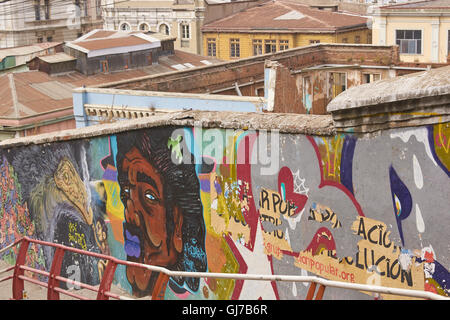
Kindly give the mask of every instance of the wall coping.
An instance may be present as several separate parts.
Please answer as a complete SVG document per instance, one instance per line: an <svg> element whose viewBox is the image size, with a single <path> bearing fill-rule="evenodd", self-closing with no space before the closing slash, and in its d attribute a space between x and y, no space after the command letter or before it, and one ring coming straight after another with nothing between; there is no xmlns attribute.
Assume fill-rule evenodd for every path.
<svg viewBox="0 0 450 320"><path fill-rule="evenodd" d="M192 74L198 72L202 72L213 71L217 69L230 69L249 64L255 63L263 63L267 60L279 60L296 56L303 53L318 52L325 52L328 50L351 49L358 50L369 49L373 48L383 50L392 50L396 46L385 45L363 44L326 43L319 43L301 47L296 47L281 51L243 58L236 60L218 62L211 65L200 66L185 70L176 70L154 75L147 75L139 77L111 82L95 85L89 87L104 88L109 88L143 82L149 80L158 79L174 75L180 76Z"/></svg>
<svg viewBox="0 0 450 320"><path fill-rule="evenodd" d="M353 87L348 89L340 94L329 103L327 107L328 112L342 111L351 109L374 106L387 103L392 104L397 104L401 101L408 100L418 100L427 97L436 97L450 94L450 66L449 66L429 70L378 81Z"/></svg>
<svg viewBox="0 0 450 320"><path fill-rule="evenodd" d="M331 116L325 115L286 114L270 113L227 112L205 111L190 111L185 111L166 113L155 113L151 117L126 120L116 122L90 126L87 127L24 137L9 139L0 142L0 148L5 149L20 146L39 144L90 138L133 130L155 127L174 126L201 126L205 128L216 128L246 130L259 130L278 131L281 133L304 134L308 135L329 136L336 134Z"/></svg>

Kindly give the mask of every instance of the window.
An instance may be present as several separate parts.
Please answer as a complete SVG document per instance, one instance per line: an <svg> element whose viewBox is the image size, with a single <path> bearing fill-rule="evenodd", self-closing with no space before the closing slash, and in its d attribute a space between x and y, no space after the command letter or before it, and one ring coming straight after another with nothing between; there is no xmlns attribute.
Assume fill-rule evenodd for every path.
<svg viewBox="0 0 450 320"><path fill-rule="evenodd" d="M289 40L279 40L279 47L280 51L286 50L289 49Z"/></svg>
<svg viewBox="0 0 450 320"><path fill-rule="evenodd" d="M356 35L354 40L356 44L359 44L361 41L361 39L359 35Z"/></svg>
<svg viewBox="0 0 450 320"><path fill-rule="evenodd" d="M101 0L95 0L96 4L96 13L97 17L100 17L101 15L101 10L102 12L101 6L102 8Z"/></svg>
<svg viewBox="0 0 450 320"><path fill-rule="evenodd" d="M181 39L190 39L190 31L189 24L185 23L184 23L182 24L181 25Z"/></svg>
<svg viewBox="0 0 450 320"><path fill-rule="evenodd" d="M88 15L88 2L89 1L85 0L83 2L84 16L87 17Z"/></svg>
<svg viewBox="0 0 450 320"><path fill-rule="evenodd" d="M320 43L320 40L312 39L314 40L309 40L309 43L312 44L316 44Z"/></svg>
<svg viewBox="0 0 450 320"><path fill-rule="evenodd" d="M139 30L144 31L148 31L149 29L149 27L147 23L142 23L141 25L140 23Z"/></svg>
<svg viewBox="0 0 450 320"><path fill-rule="evenodd" d="M47 42L52 42L53 41L53 37L52 36L48 36L47 38Z"/></svg>
<svg viewBox="0 0 450 320"><path fill-rule="evenodd" d="M396 44L399 46L401 54L422 54L422 30L396 30Z"/></svg>
<svg viewBox="0 0 450 320"><path fill-rule="evenodd" d="M362 75L364 76L363 77L362 82L365 83L369 83L380 80L381 78L381 74L372 74L366 73Z"/></svg>
<svg viewBox="0 0 450 320"><path fill-rule="evenodd" d="M131 28L129 24L127 23L122 23L120 26L120 30L125 31L129 31Z"/></svg>
<svg viewBox="0 0 450 320"><path fill-rule="evenodd" d="M38 37L37 39L37 43L43 43L43 37Z"/></svg>
<svg viewBox="0 0 450 320"><path fill-rule="evenodd" d="M262 47L263 49L262 40L261 39L257 39L253 40L253 56L260 55L264 52L263 51Z"/></svg>
<svg viewBox="0 0 450 320"><path fill-rule="evenodd" d="M162 23L159 27L159 33L166 34L164 35L169 35L169 31L170 33L168 25L164 23Z"/></svg>
<svg viewBox="0 0 450 320"><path fill-rule="evenodd" d="M332 91L329 93L332 99L333 98L334 98L342 92L346 90L346 74L344 73L340 73L334 72L329 74L330 78L329 77L330 88L328 88Z"/></svg>
<svg viewBox="0 0 450 320"><path fill-rule="evenodd" d="M214 38L207 38L207 50L208 56L216 57L216 39Z"/></svg>
<svg viewBox="0 0 450 320"><path fill-rule="evenodd" d="M276 40L265 40L265 53L272 53L276 52Z"/></svg>
<svg viewBox="0 0 450 320"><path fill-rule="evenodd" d="M107 60L101 60L100 62L100 66L101 72L105 73L109 71L109 67L108 62Z"/></svg>
<svg viewBox="0 0 450 320"><path fill-rule="evenodd" d="M240 46L239 39L230 39L230 57L233 58L239 58L240 56Z"/></svg>
<svg viewBox="0 0 450 320"><path fill-rule="evenodd" d="M313 97L312 87L311 82L311 78L308 76L303 78L303 105L306 110L307 113L310 113L312 107Z"/></svg>
<svg viewBox="0 0 450 320"><path fill-rule="evenodd" d="M40 20L40 0L35 0L34 2L35 16L35 20Z"/></svg>
<svg viewBox="0 0 450 320"><path fill-rule="evenodd" d="M45 19L48 20L50 19L50 9L49 0L44 0L44 5Z"/></svg>
<svg viewBox="0 0 450 320"><path fill-rule="evenodd" d="M450 30L448 30L448 42L447 51L447 55L450 55Z"/></svg>

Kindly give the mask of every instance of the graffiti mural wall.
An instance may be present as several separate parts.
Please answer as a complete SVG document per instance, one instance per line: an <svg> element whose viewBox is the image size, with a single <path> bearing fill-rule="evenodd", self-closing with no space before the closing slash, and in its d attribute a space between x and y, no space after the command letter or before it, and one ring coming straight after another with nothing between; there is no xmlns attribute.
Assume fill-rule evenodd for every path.
<svg viewBox="0 0 450 320"><path fill-rule="evenodd" d="M372 138L357 138L351 135L317 136L259 131L186 127L157 127L83 139L2 149L0 163L1 181L0 243L2 247L25 235L82 249L114 256L121 259L166 267L172 270L263 274L316 275L333 280L431 291L443 295L450 295L449 201L450 179L450 123L430 126L390 130ZM253 281L173 277L169 279L162 292L164 299L304 299L308 288L306 283ZM63 276L94 285L100 282L106 261L77 254L65 254L62 270ZM132 267L118 267L114 282L139 298L151 295L159 274ZM27 264L49 270L53 254L53 250L36 245L30 247ZM346 290L328 289L324 299L389 299L394 297ZM10 250L3 254L2 259L14 262L16 252Z"/></svg>

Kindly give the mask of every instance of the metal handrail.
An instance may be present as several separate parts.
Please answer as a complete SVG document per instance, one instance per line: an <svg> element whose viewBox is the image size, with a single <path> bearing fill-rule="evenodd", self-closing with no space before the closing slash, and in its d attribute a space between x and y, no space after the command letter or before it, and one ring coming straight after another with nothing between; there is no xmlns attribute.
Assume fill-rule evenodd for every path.
<svg viewBox="0 0 450 320"><path fill-rule="evenodd" d="M324 279L316 276L274 275L250 274L226 273L175 271L162 267L122 260L109 256L70 247L59 244L23 237L4 248L0 249L0 253L10 249L20 243L27 242L26 246L21 247L15 266L10 267L0 271L0 274L15 269L15 274L0 280L0 282L13 278L16 281L28 281L45 287L57 293L62 293L80 299L86 298L55 286L54 282L63 281L72 284L94 291L98 292L97 299L108 299L109 297L119 299L133 299L115 294L109 291L116 268L119 264L123 265L143 268L166 275L165 280L171 277L177 276L199 278L215 278L241 280L274 281L303 282L308 282L321 285L318 295L321 299L325 287L332 287L362 291L388 294L435 300L450 300L450 297L443 296L435 293L418 290L395 288L382 286L352 283ZM19 255L24 262L24 250L28 248L28 243L34 243L51 246L57 248L54 259L62 261L62 255L65 250L107 260L109 260L100 285L96 287L62 277L57 274L32 268L22 265L19 260ZM49 282L53 279L53 284L43 283L37 280L26 277L22 274L25 270L42 274L49 277ZM164 279L158 281L159 285L157 284L152 296L157 294L159 289L164 284ZM308 293L308 298L315 288L315 284ZM57 268L55 261L52 265L52 269ZM17 292L13 292L17 299L19 296ZM52 298L60 298L57 294Z"/></svg>

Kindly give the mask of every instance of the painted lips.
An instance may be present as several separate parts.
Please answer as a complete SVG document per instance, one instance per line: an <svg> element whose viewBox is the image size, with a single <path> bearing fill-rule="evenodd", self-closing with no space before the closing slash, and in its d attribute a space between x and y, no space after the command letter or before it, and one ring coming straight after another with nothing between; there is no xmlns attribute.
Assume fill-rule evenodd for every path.
<svg viewBox="0 0 450 320"><path fill-rule="evenodd" d="M131 257L135 257L137 258L139 257L141 252L140 243L139 237L132 234L127 230L125 230L125 236L124 249L127 255Z"/></svg>

